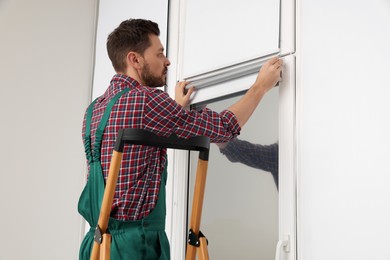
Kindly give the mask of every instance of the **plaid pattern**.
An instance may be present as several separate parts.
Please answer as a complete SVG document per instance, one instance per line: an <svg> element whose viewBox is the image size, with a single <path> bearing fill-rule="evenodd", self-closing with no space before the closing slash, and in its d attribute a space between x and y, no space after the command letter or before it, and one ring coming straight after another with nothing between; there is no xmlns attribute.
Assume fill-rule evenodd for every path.
<svg viewBox="0 0 390 260"><path fill-rule="evenodd" d="M174 133L181 138L189 138L195 136L209 136L212 142L225 142L238 135L241 130L234 114L227 110L217 113L206 108L198 111L189 111L184 109L172 99L164 91L154 88L143 86L131 78L124 75L117 74L113 78L106 92L99 98L94 106L91 127L92 146L95 140L94 136L98 125L108 103L117 93L126 88L132 89L120 98L113 107L103 137L101 151L101 162L105 180L107 177L112 153L118 130L125 128L139 128L149 130L160 136L168 136ZM112 208L111 216L120 220L137 220L147 216L156 204L158 196L162 173L166 164L166 149L136 145L128 145L124 147L122 162ZM85 136L85 116L84 118L82 135Z"/></svg>
<svg viewBox="0 0 390 260"><path fill-rule="evenodd" d="M229 142L225 148L220 149L220 152L226 156L231 162L238 162L254 168L269 172L272 174L276 185L278 188L278 142L270 145L263 145L255 144L235 138Z"/></svg>

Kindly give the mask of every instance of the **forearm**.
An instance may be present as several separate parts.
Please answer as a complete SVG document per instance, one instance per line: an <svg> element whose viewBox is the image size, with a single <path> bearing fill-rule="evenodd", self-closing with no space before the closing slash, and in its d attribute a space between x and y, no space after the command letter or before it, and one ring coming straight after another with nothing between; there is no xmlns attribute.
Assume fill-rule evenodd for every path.
<svg viewBox="0 0 390 260"><path fill-rule="evenodd" d="M228 143L225 148L220 149L221 153L225 155L230 161L242 163L248 166L266 171L278 173L278 144L266 145L253 144L249 142L236 139L234 139Z"/></svg>
<svg viewBox="0 0 390 260"><path fill-rule="evenodd" d="M263 97L271 88L275 86L280 79L280 75L283 62L277 58L272 58L263 65L259 72L255 82L252 86L247 92L239 101L228 108L232 112L236 115L239 124L242 128L250 117Z"/></svg>
<svg viewBox="0 0 390 260"><path fill-rule="evenodd" d="M241 128L242 127L243 127L249 119L250 117L253 113L259 103L266 93L266 89L265 89L260 86L254 84L240 100L227 109L234 113Z"/></svg>
<svg viewBox="0 0 390 260"><path fill-rule="evenodd" d="M188 138L194 136L206 136L210 138L210 142L226 142L230 140L239 134L241 129L234 114L231 111L225 110L219 113L217 113L209 109L205 108L199 111L186 111L186 115L180 114L182 115L175 117L183 119L179 126L175 128L175 134L184 138Z"/></svg>

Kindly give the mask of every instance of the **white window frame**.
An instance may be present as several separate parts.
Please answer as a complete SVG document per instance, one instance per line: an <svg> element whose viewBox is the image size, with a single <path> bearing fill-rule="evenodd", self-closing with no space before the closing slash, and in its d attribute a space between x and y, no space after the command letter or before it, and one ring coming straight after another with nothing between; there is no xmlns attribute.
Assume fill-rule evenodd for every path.
<svg viewBox="0 0 390 260"><path fill-rule="evenodd" d="M279 49L269 55L239 62L222 68L185 79L196 85L199 93L206 93L194 98L191 104L195 104L218 98L218 96L207 95L209 85L221 83L223 78L235 79L242 77L259 70L263 62L271 56L291 54L284 58L283 80L280 84L279 100L279 129L279 156L280 160L279 167L280 180L279 187L279 238L281 242L288 237L288 247L281 247L280 255L284 255L282 259L295 260L297 255L296 248L296 178L295 153L295 34L296 0L281 0L280 42ZM187 205L188 187L189 155L187 151L171 150L168 152L169 162L168 169L170 173L168 180L168 205L172 205L167 211L167 231L171 246L171 259L184 259L187 230ZM183 20L185 0L170 0L168 32L168 57L171 61L168 77L168 83L167 92L174 98L174 90L177 80L183 80L180 65L181 56L179 36L183 29ZM231 89L226 92L217 92L224 96L246 90L249 86L243 88Z"/></svg>

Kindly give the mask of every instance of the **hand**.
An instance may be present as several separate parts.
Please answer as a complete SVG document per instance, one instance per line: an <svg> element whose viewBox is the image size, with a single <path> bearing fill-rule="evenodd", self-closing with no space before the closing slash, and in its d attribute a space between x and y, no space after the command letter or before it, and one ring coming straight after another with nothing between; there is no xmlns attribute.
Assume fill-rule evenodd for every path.
<svg viewBox="0 0 390 260"><path fill-rule="evenodd" d="M183 107L185 107L189 105L191 94L195 91L195 87L193 87L193 86L188 89L186 89L186 86L190 83L185 81L179 81L181 82L177 82L175 90L175 101Z"/></svg>
<svg viewBox="0 0 390 260"><path fill-rule="evenodd" d="M214 143L221 149L222 149L226 147L228 143L227 142L225 143Z"/></svg>
<svg viewBox="0 0 390 260"><path fill-rule="evenodd" d="M279 57L274 57L266 62L261 68L259 72L256 80L255 85L258 85L263 88L265 92L266 92L276 85L278 81L280 81L281 77L281 73L283 62Z"/></svg>

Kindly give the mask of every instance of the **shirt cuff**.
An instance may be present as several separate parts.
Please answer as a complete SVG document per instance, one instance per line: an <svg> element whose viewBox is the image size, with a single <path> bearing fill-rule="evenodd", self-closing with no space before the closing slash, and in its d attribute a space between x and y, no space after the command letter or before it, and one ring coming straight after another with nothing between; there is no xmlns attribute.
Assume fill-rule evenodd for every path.
<svg viewBox="0 0 390 260"><path fill-rule="evenodd" d="M231 129L232 131L230 132L234 135L232 136L236 136L240 134L241 128L239 124L235 114L232 112L228 110L225 110L220 113L228 120L226 123L231 126L232 126Z"/></svg>

